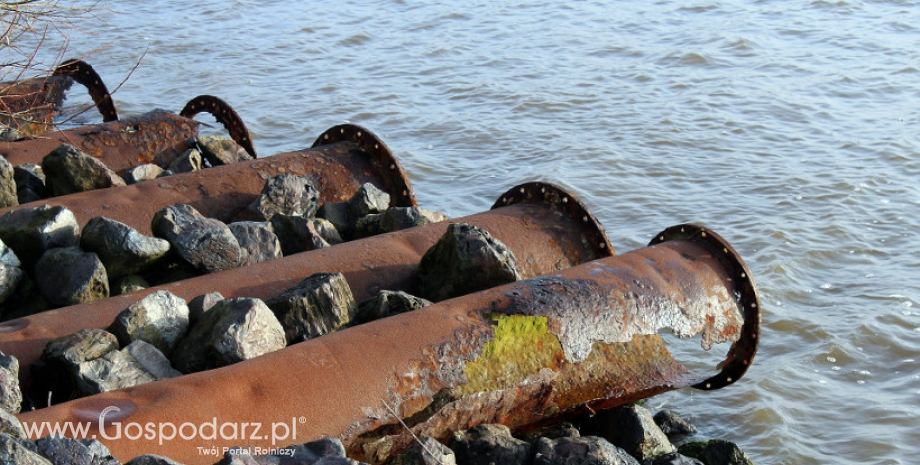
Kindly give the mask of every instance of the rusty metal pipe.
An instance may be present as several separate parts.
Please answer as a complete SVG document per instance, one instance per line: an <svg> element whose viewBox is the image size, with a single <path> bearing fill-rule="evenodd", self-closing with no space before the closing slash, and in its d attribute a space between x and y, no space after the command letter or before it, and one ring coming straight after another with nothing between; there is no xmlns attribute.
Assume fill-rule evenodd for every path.
<svg viewBox="0 0 920 465"><path fill-rule="evenodd" d="M363 183L370 182L391 194L392 206L415 206L414 194L406 174L387 146L369 131L353 124L330 128L326 133L335 133L337 137L327 139L322 134L313 149L285 153L262 159L204 169L131 185L101 189L41 200L28 204L0 209L0 215L13 210L46 204L65 207L73 212L81 226L94 217L103 216L126 224L145 234L151 234L151 220L157 211L170 205L189 204L204 215L228 222L257 198L268 178L284 172L312 177L320 191L322 201L342 202L352 196Z"/></svg>
<svg viewBox="0 0 920 465"><path fill-rule="evenodd" d="M381 464L412 443L411 433L447 440L453 431L485 423L501 423L515 429L592 410L608 408L687 385L713 390L737 381L751 364L756 349L760 318L757 290L747 268L728 243L709 230L690 224L667 229L650 247L443 302L412 312L354 327L225 368L111 392L20 415L22 422L83 422L121 460L152 451L188 464L211 463L213 458L199 454L202 438L125 438L149 424L154 430L168 424L212 425L225 433L234 425L261 423L265 437L221 435L207 440L208 447L250 446L271 447L302 443L323 436L339 436L353 458ZM701 333L704 343L732 343L720 372L710 377L693 372L672 358L657 332L666 328L683 337ZM117 432L115 422L123 428L121 438L108 440ZM104 432L98 429L102 411L106 411Z"/></svg>
<svg viewBox="0 0 920 465"><path fill-rule="evenodd" d="M12 142L0 142L0 154L14 165L29 163L39 164L46 155L62 144L70 144L84 152L97 158L119 175L130 168L144 163L155 163L164 167L187 150L194 147L199 123L189 118L161 110L156 110L133 118L42 134L31 139ZM192 100L208 102L203 111L213 112L215 117L226 126L231 135L241 146L252 149L248 134L243 138L239 138L245 127L237 113L222 100L209 96L199 96Z"/></svg>
<svg viewBox="0 0 920 465"><path fill-rule="evenodd" d="M312 274L320 272L343 272L357 300L369 298L379 290L401 290L415 293L418 265L422 256L446 231L447 223L443 222L339 244L333 247L297 254L266 262L198 277L103 300L40 313L0 324L0 352L19 358L23 383L28 383L28 367L38 358L48 340L88 328L106 328L120 312L149 293L164 289L187 300L209 292L220 292L225 298L252 297L266 300L279 294ZM516 187L501 197L502 207L456 220L482 227L507 245L515 255L524 275L530 277L552 272L613 254L605 232L586 208L570 193L549 184L533 183Z"/></svg>
<svg viewBox="0 0 920 465"><path fill-rule="evenodd" d="M72 59L63 63L55 69L51 76L29 79L14 83L0 83L0 121L17 128L28 134L37 134L46 132L53 123L55 109L63 103L65 93L75 81L85 86L103 118L103 122L116 121L118 117L113 101L102 79L91 66L81 60Z"/></svg>

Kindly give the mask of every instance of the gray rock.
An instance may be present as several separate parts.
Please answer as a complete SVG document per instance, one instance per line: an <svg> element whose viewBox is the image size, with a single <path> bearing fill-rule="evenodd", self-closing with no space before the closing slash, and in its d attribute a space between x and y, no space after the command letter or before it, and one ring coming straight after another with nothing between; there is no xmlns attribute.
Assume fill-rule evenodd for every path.
<svg viewBox="0 0 920 465"><path fill-rule="evenodd" d="M320 224L313 219L300 216L294 216L275 214L270 221L273 229L280 242L281 248L284 256L292 255L297 253L329 247L330 243L326 241L321 232L317 227Z"/></svg>
<svg viewBox="0 0 920 465"><path fill-rule="evenodd" d="M753 465L751 459L735 444L729 441L718 439L713 439L706 442L692 442L681 445L678 451L681 455L697 459L707 465Z"/></svg>
<svg viewBox="0 0 920 465"><path fill-rule="evenodd" d="M3 208L18 205L19 203L17 195L17 186L14 177L14 167L4 158L0 156L0 208Z"/></svg>
<svg viewBox="0 0 920 465"><path fill-rule="evenodd" d="M24 136L21 132L14 128L4 126L0 128L0 141L7 142L13 142L24 138Z"/></svg>
<svg viewBox="0 0 920 465"><path fill-rule="evenodd" d="M6 434L12 437L26 439L26 434L18 418L11 413L3 409L0 409L0 433Z"/></svg>
<svg viewBox="0 0 920 465"><path fill-rule="evenodd" d="M643 465L704 465L703 462L693 458L682 455L676 452L672 453L661 455L644 462Z"/></svg>
<svg viewBox="0 0 920 465"><path fill-rule="evenodd" d="M203 158L200 152L196 149L192 148L187 150L181 155L173 160L168 166L168 170L174 173L182 173L194 171L202 169L203 165Z"/></svg>
<svg viewBox="0 0 920 465"><path fill-rule="evenodd" d="M52 362L58 362L75 366L80 363L96 359L110 352L119 348L116 336L102 329L94 328L88 328L69 335L53 339L45 346L41 356L41 361Z"/></svg>
<svg viewBox="0 0 920 465"><path fill-rule="evenodd" d="M302 445L303 448L310 453L314 454L318 458L331 458L335 457L342 458L346 458L346 450L341 440L336 437L326 437L321 439L309 442Z"/></svg>
<svg viewBox="0 0 920 465"><path fill-rule="evenodd" d="M650 412L640 405L634 404L599 412L582 425L582 433L601 436L639 460L644 461L658 455L674 452L675 448L669 441L667 437L655 423Z"/></svg>
<svg viewBox="0 0 920 465"><path fill-rule="evenodd" d="M21 267L22 265L20 261L13 250L0 240L0 265L4 265L12 267Z"/></svg>
<svg viewBox="0 0 920 465"><path fill-rule="evenodd" d="M245 266L282 257L282 251L280 241L273 231L271 224L267 222L250 222L246 221L233 223L228 225L231 231L236 238L241 248L241 257L240 266Z"/></svg>
<svg viewBox="0 0 920 465"><path fill-rule="evenodd" d="M201 295L194 298L188 302L189 314L189 325L194 325L198 322L203 314L209 310L216 304L225 298L218 292L213 292L207 294Z"/></svg>
<svg viewBox="0 0 920 465"><path fill-rule="evenodd" d="M152 230L156 236L166 239L183 259L201 272L210 273L233 268L239 265L241 256L239 244L228 226L216 219L206 218L189 205L175 205L164 208L156 213L152 223Z"/></svg>
<svg viewBox="0 0 920 465"><path fill-rule="evenodd" d="M311 218L310 221L312 228L325 242L331 245L339 244L343 242L343 239L333 224L326 219L318 218Z"/></svg>
<svg viewBox="0 0 920 465"><path fill-rule="evenodd" d="M223 458L214 465L264 465L249 453L249 449L246 449L238 447L234 447L224 453ZM306 463L313 465L311 461Z"/></svg>
<svg viewBox="0 0 920 465"><path fill-rule="evenodd" d="M512 251L501 242L482 229L465 223L454 223L449 225L444 235L424 254L419 266L419 295L433 301L439 301L516 281L522 278Z"/></svg>
<svg viewBox="0 0 920 465"><path fill-rule="evenodd" d="M227 365L254 358L285 347L284 330L273 313L260 299L240 298L222 300L205 313L175 350L172 359L174 367L185 373L196 372Z"/></svg>
<svg viewBox="0 0 920 465"><path fill-rule="evenodd" d="M456 456L457 463L467 465L489 465L493 464L514 465L528 465L531 461L531 443L513 438L508 428L503 425L487 424L477 426L471 429L454 433L449 446Z"/></svg>
<svg viewBox="0 0 920 465"><path fill-rule="evenodd" d="M160 290L146 296L123 311L118 315L114 323L110 326L109 331L117 337L123 347L134 341L141 340L151 344L165 354L170 354L187 332L189 327L189 309L185 300L166 290Z"/></svg>
<svg viewBox="0 0 920 465"><path fill-rule="evenodd" d="M350 323L357 312L357 306L349 286L342 273L317 273L307 278L295 286L268 301L267 304L277 316L283 327L289 343L299 342L332 332Z"/></svg>
<svg viewBox="0 0 920 465"><path fill-rule="evenodd" d="M353 226L350 218L348 202L327 202L322 205L317 214L317 216L325 219L331 223L343 238L350 237L351 230Z"/></svg>
<svg viewBox="0 0 920 465"><path fill-rule="evenodd" d="M312 179L305 177L286 173L271 177L267 180L259 197L241 213L240 220L261 221L269 221L274 216L278 214L293 216L314 217L319 206L319 192L314 185Z"/></svg>
<svg viewBox="0 0 920 465"><path fill-rule="evenodd" d="M153 164L145 164L130 168L124 174L123 178L127 185L135 184L142 181L155 179L161 175L164 171L163 167Z"/></svg>
<svg viewBox="0 0 920 465"><path fill-rule="evenodd" d="M19 465L53 465L51 462L32 450L22 441L6 434L0 433L0 464Z"/></svg>
<svg viewBox="0 0 920 465"><path fill-rule="evenodd" d="M63 247L49 250L45 252L35 265L36 282L38 289L48 302L59 307L74 305L109 298L109 286L107 274L105 268L97 255L92 252L87 252L78 247Z"/></svg>
<svg viewBox="0 0 920 465"><path fill-rule="evenodd" d="M156 377L145 369L130 353L127 349L112 351L95 360L79 363L76 381L76 386L79 392L84 395L92 395L147 383L157 381Z"/></svg>
<svg viewBox="0 0 920 465"><path fill-rule="evenodd" d="M81 440L58 436L46 436L35 441L36 449L38 453L48 459L55 465L110 465L119 463L111 455L108 450L103 447L105 455L99 455L102 450L86 444Z"/></svg>
<svg viewBox="0 0 920 465"><path fill-rule="evenodd" d="M126 185L123 179L97 159L82 152L70 145L63 144L44 157L41 164L46 180L47 187L54 196L58 196L98 189Z"/></svg>
<svg viewBox="0 0 920 465"><path fill-rule="evenodd" d="M154 454L146 454L134 458L124 464L127 465L184 465L166 457Z"/></svg>
<svg viewBox="0 0 920 465"><path fill-rule="evenodd" d="M415 310L433 304L428 300L414 296L402 291L397 291L381 290L373 297L359 303L355 319L355 323L360 324L386 317Z"/></svg>
<svg viewBox="0 0 920 465"><path fill-rule="evenodd" d="M530 443L534 443L541 438L551 439L570 438L576 438L580 437L580 432L572 423L566 422L560 422L544 427L539 428L528 432L517 437Z"/></svg>
<svg viewBox="0 0 920 465"><path fill-rule="evenodd" d="M352 237L359 238L406 229L422 225L446 221L447 217L441 213L431 211L422 207L412 206L414 207L393 207L382 213L370 214L360 218L355 225Z"/></svg>
<svg viewBox="0 0 920 465"><path fill-rule="evenodd" d="M172 367L167 357L154 346L141 340L136 340L123 349L140 364L144 370L152 375L158 380L167 379L177 377L183 374Z"/></svg>
<svg viewBox="0 0 920 465"><path fill-rule="evenodd" d="M197 139L197 144L204 158L213 166L217 166L234 163L240 161L252 160L252 156L250 155L232 139L220 136L199 136Z"/></svg>
<svg viewBox="0 0 920 465"><path fill-rule="evenodd" d="M0 239L12 249L23 264L23 268L30 270L45 251L54 248L76 246L79 241L79 226L73 213L65 207L43 205L38 207L27 207L11 211L0 217Z"/></svg>
<svg viewBox="0 0 920 465"><path fill-rule="evenodd" d="M696 428L691 424L681 417L674 410L661 410L654 415L653 419L665 435L669 436L676 435L688 435L696 433Z"/></svg>
<svg viewBox="0 0 920 465"><path fill-rule="evenodd" d="M534 445L535 458L532 465L566 465L570 464L589 465L639 465L639 462L624 451L614 446L609 442L602 438L590 436L591 437L574 437L554 439L540 438Z"/></svg>
<svg viewBox="0 0 920 465"><path fill-rule="evenodd" d="M415 443L390 463L392 465L456 465L457 463L453 451L433 438L428 436L420 436L420 441Z"/></svg>
<svg viewBox="0 0 920 465"><path fill-rule="evenodd" d="M13 356L0 353L0 409L12 414L16 414L20 412L22 398L22 394L19 383L19 361Z"/></svg>
<svg viewBox="0 0 920 465"><path fill-rule="evenodd" d="M31 164L23 164L14 167L14 178L16 185L18 201L20 205L44 199L50 197L50 193L46 187L44 173L39 165Z"/></svg>
<svg viewBox="0 0 920 465"><path fill-rule="evenodd" d="M17 267L9 266L4 264L0 264L0 303L5 302L17 289L26 277L26 272Z"/></svg>
<svg viewBox="0 0 920 465"><path fill-rule="evenodd" d="M86 446L90 453L92 454L94 462L91 462L95 465L121 465L121 463L116 459L114 457L106 446L97 440L93 439L76 439L81 443Z"/></svg>
<svg viewBox="0 0 920 465"><path fill-rule="evenodd" d="M138 275L128 275L115 279L110 285L110 295L114 296L126 294L149 288L150 286L149 282L142 276Z"/></svg>
<svg viewBox="0 0 920 465"><path fill-rule="evenodd" d="M143 235L126 224L103 217L94 217L86 223L81 234L80 246L85 250L96 253L103 264L110 279L132 274L136 274L155 263L169 252L170 245L167 240Z"/></svg>
<svg viewBox="0 0 920 465"><path fill-rule="evenodd" d="M160 178L168 177L173 175L176 174L176 173L170 170L165 170L156 176L157 179Z"/></svg>
<svg viewBox="0 0 920 465"><path fill-rule="evenodd" d="M389 207L390 199L390 195L370 183L364 183L348 201L349 215L352 224L356 223L358 219L369 214L383 213Z"/></svg>

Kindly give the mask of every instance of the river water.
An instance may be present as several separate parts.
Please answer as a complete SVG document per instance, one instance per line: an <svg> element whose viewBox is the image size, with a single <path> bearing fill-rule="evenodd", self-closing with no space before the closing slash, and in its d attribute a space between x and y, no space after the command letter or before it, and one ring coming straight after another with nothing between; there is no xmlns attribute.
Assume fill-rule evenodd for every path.
<svg viewBox="0 0 920 465"><path fill-rule="evenodd" d="M131 116L157 107L177 111L196 94L214 94L231 103L248 124L261 156L308 147L323 130L346 121L363 125L384 139L406 168L421 204L457 217L487 209L501 192L518 183L539 180L562 184L578 194L605 226L618 253L640 248L665 227L684 222L702 222L728 239L750 266L762 293L764 325L760 352L746 377L716 393L685 390L650 399L649 407L674 407L701 428L700 436L735 440L758 464L916 464L920 443L920 123L920 9L909 1L676 1L672 2L508 1L425 2L412 0L222 1L113 1L72 33L67 56L85 55L112 89L140 62L140 66L114 95L121 114ZM98 115L86 113L81 121L98 122Z"/></svg>

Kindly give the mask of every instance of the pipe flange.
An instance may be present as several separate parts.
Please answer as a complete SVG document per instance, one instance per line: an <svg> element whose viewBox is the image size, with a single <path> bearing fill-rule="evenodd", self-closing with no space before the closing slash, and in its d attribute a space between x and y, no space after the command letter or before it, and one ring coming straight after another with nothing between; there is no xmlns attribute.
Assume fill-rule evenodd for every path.
<svg viewBox="0 0 920 465"><path fill-rule="evenodd" d="M98 110L103 118L103 122L118 121L118 115L113 100L101 78L96 72L93 67L81 60L77 59L72 59L64 62L55 69L53 75L68 76L78 83L86 87Z"/></svg>
<svg viewBox="0 0 920 465"><path fill-rule="evenodd" d="M742 377L750 366L756 353L759 341L761 322L761 306L757 288L749 269L740 256L726 240L712 231L702 226L694 224L683 224L668 228L657 235L649 244L650 246L673 240L682 240L694 242L704 246L716 256L730 272L730 280L734 283L739 306L741 306L744 320L740 337L732 346L725 360L720 364L721 372L692 386L702 390L715 390L733 383Z"/></svg>
<svg viewBox="0 0 920 465"><path fill-rule="evenodd" d="M196 115L202 112L207 112L214 116L216 120L224 126L230 135L232 139L254 158L258 158L251 139L248 129L236 111L228 104L221 99L217 97L209 95L200 95L190 100L185 106L179 114L184 117L192 119Z"/></svg>
<svg viewBox="0 0 920 465"><path fill-rule="evenodd" d="M354 124L343 124L332 127L320 135L311 147L316 147L341 142L351 142L356 144L372 157L372 164L377 168L381 176L388 185L386 186L391 193L396 193L392 206L408 207L417 205L413 190L409 182L407 174L390 149L379 137L365 128Z"/></svg>
<svg viewBox="0 0 920 465"><path fill-rule="evenodd" d="M583 224L587 226L586 240L592 250L597 254L597 258L609 257L615 254L612 246L602 225L578 197L564 188L551 183L539 182L532 182L515 186L500 196L491 209L493 209L525 202L535 202L549 204L554 210L559 211L571 218L578 224Z"/></svg>

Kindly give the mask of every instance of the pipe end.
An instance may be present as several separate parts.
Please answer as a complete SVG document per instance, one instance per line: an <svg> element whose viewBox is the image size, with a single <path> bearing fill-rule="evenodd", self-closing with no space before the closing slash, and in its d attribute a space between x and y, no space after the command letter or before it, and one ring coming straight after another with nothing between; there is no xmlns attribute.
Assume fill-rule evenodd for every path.
<svg viewBox="0 0 920 465"><path fill-rule="evenodd" d="M756 353L759 342L761 322L761 306L756 284L749 269L735 249L722 237L709 229L697 224L682 224L668 228L656 235L649 245L650 246L673 240L682 240L689 241L705 246L730 271L731 280L735 285L735 294L744 319L740 337L731 347L719 373L691 386L703 390L712 390L719 389L735 382L742 377L750 366Z"/></svg>

